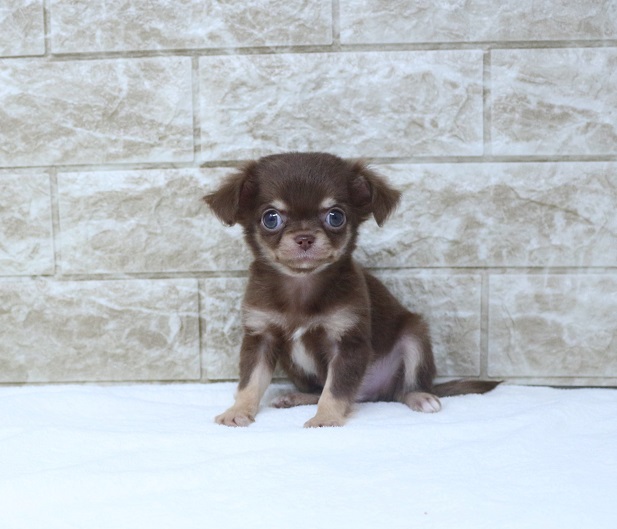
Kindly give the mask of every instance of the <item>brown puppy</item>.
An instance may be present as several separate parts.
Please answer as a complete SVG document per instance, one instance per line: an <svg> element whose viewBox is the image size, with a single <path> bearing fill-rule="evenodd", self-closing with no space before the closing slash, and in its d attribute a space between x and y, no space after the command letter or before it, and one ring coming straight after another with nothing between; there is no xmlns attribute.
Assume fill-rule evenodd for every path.
<svg viewBox="0 0 617 529"><path fill-rule="evenodd" d="M273 402L275 408L317 404L317 413L305 427L342 426L355 401L401 401L415 411L435 412L442 408L438 396L490 391L496 382L459 381L433 386L435 368L428 328L421 316L407 311L381 283L352 259L359 225L372 215L381 226L399 202L400 194L363 163L353 163L325 153L290 153L265 157L248 164L239 173L231 175L217 191L204 198L219 219L229 225L240 223L255 259L250 268L249 282L243 304L244 337L240 353L240 380L234 405L215 419L218 423L230 426L247 426L253 421L278 361L300 392L282 396Z"/></svg>

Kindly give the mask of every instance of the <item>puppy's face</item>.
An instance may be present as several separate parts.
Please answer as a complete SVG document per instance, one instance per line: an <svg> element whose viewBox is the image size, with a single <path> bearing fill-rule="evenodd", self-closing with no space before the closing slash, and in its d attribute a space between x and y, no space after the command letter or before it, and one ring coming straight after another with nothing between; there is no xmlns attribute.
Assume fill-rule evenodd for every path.
<svg viewBox="0 0 617 529"><path fill-rule="evenodd" d="M348 218L350 208L341 200L330 196L315 202L309 202L301 211L290 202L281 197L262 202L256 210L258 217L255 221L256 228L253 233L257 247L263 257L282 272L296 275L309 273L323 268L336 261L351 251L355 230Z"/></svg>
<svg viewBox="0 0 617 529"><path fill-rule="evenodd" d="M230 176L220 189L204 198L218 217L229 225L240 223L244 228L246 239L256 258L264 260L276 269L288 275L305 275L320 271L351 253L355 246L358 226L372 214L380 225L399 201L399 193L387 186L383 179L367 168L364 164L348 162L335 156L321 153L290 153L266 157L249 164L239 173Z"/></svg>

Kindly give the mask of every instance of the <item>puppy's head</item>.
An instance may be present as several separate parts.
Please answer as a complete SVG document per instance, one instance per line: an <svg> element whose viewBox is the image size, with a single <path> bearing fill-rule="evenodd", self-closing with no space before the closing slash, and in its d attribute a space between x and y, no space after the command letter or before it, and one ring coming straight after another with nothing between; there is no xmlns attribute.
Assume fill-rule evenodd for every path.
<svg viewBox="0 0 617 529"><path fill-rule="evenodd" d="M398 203L400 193L389 187L383 179L361 162L350 162L329 154L319 153L289 153L265 157L249 163L239 172L229 176L219 189L203 198L215 214L227 225L242 224L247 241L257 259L262 259L287 275L303 275L317 272L351 254L355 246L358 226L372 214L379 225L383 223Z"/></svg>

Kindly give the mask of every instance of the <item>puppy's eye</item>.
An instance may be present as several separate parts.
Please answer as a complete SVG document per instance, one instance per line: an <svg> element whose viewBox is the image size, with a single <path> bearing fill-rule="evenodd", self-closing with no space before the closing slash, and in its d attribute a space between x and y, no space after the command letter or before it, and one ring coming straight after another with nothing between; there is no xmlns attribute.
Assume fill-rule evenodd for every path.
<svg viewBox="0 0 617 529"><path fill-rule="evenodd" d="M325 218L326 223L331 227L336 228L340 228L345 224L346 220L345 214L342 210L337 208L332 208L334 209L329 210Z"/></svg>
<svg viewBox="0 0 617 529"><path fill-rule="evenodd" d="M269 209L263 214L262 219L262 223L264 227L268 230L273 231L278 229L283 224L283 220L279 212L273 209Z"/></svg>

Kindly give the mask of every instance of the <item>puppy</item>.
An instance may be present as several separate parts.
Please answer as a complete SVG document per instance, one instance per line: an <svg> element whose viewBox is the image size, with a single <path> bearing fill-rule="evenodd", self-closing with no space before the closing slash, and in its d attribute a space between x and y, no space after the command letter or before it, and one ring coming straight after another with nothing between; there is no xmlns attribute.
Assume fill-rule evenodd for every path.
<svg viewBox="0 0 617 529"><path fill-rule="evenodd" d="M412 313L402 306L381 282L352 259L360 224L372 216L380 227L398 203L400 194L363 163L347 161L325 153L288 153L265 157L247 164L241 171L230 176L217 191L203 198L213 211L227 225L240 224L254 256L242 308L244 336L240 352L240 379L234 405L215 419L217 423L229 426L247 426L254 421L263 395L271 380L278 362L299 391L277 398L272 405L279 408L317 404L317 414L305 423L305 427L342 426L354 402L373 401L400 401L416 411L435 412L442 408L438 396L489 392L498 382L459 381L433 386L435 367L427 325L420 315Z"/></svg>

